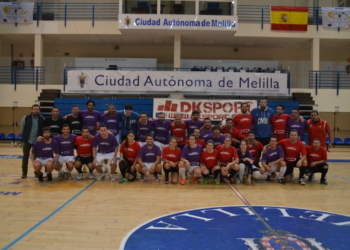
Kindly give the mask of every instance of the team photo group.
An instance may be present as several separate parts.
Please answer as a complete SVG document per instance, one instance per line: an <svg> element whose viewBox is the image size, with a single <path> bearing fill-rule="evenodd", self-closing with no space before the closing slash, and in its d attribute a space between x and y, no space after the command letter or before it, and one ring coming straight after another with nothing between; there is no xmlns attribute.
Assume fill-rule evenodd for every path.
<svg viewBox="0 0 350 250"><path fill-rule="evenodd" d="M252 185L253 180L273 181L282 184L290 183L298 173L297 182L303 186L307 182L313 182L315 172L321 174L319 183L327 185L326 176L329 167L327 161L326 138L332 141L332 135L328 123L321 119L317 111L312 111L310 121L301 117L297 109L292 110L291 115L284 114L284 105L278 105L275 111L268 107L266 99L260 99L259 106L250 111L247 103L241 103L241 112L214 125L210 118L200 119L200 111L193 111L189 120L183 120L180 114L176 115L172 121L166 119L166 114L159 112L156 119L148 118L146 112L134 113L132 104L126 104L123 110L117 111L113 104L108 105L108 109L102 114L95 110L95 103L92 99L86 102L86 110L80 110L77 105L73 105L71 114L61 117L58 107L52 108L50 117L45 119L40 113L40 105L33 105L30 113L21 120L23 158L22 163L22 179L27 178L29 160L33 164L35 176L40 182L53 180L53 170L57 171L59 180L75 178L80 181L84 178L102 180L107 176L112 182L118 179L119 183L138 181L160 181L160 175L165 184L179 184L184 185L188 182L219 185L223 182ZM304 141L304 133L308 132L308 142ZM293 172L295 168L299 169L297 174Z"/></svg>

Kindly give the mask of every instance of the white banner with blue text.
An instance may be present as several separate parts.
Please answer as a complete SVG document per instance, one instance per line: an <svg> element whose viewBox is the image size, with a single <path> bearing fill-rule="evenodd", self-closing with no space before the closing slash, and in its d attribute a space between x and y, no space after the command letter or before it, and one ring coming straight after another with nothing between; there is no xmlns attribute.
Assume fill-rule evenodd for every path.
<svg viewBox="0 0 350 250"><path fill-rule="evenodd" d="M262 95L266 96L277 95L288 95L288 89L287 85L288 75L283 73L258 73L214 72L169 71L126 71L104 70L72 70L68 72L68 91L77 91L82 92L86 91L101 92L173 92L191 92L212 94L213 93L220 93L240 95Z"/></svg>
<svg viewBox="0 0 350 250"><path fill-rule="evenodd" d="M338 7L322 7L322 25L323 27L336 28L350 28L350 8Z"/></svg>
<svg viewBox="0 0 350 250"><path fill-rule="evenodd" d="M3 2L1 3L0 4L0 22L5 23L32 23L33 21L33 16L34 2L29 2L25 3L21 2Z"/></svg>

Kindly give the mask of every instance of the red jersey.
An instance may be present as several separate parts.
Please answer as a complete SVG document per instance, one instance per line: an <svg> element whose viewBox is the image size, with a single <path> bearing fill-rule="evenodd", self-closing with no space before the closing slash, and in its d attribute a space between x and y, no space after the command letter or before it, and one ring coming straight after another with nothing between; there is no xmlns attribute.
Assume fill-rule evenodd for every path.
<svg viewBox="0 0 350 250"><path fill-rule="evenodd" d="M245 136L242 134L241 134L239 130L233 127L231 131L228 131L228 130L225 126L221 131L222 134L228 134L232 136L230 137L237 139L237 140L241 140L245 139Z"/></svg>
<svg viewBox="0 0 350 250"><path fill-rule="evenodd" d="M130 162L134 162L137 157L138 154L140 149L140 144L136 141L132 144L127 146L129 147L125 148L125 141L123 141L121 146L120 149L120 153L123 153L123 157L127 158Z"/></svg>
<svg viewBox="0 0 350 250"><path fill-rule="evenodd" d="M203 151L201 155L201 157L200 164L204 164L208 169L210 169L217 165L218 161L218 157L219 153L217 150L215 150L211 153L205 152Z"/></svg>
<svg viewBox="0 0 350 250"><path fill-rule="evenodd" d="M320 140L322 148L323 147L325 147L326 138L326 134L331 132L331 130L328 123L324 120L320 119L321 120L317 123L315 124L311 119L307 121L308 127L308 134L309 132L308 139L308 145L312 145L313 139L317 138Z"/></svg>
<svg viewBox="0 0 350 250"><path fill-rule="evenodd" d="M313 146L306 146L307 156L308 166L311 163L322 160L327 161L327 153L325 149L326 148L320 147L317 151L313 149Z"/></svg>
<svg viewBox="0 0 350 250"><path fill-rule="evenodd" d="M87 140L84 140L83 136L77 136L74 141L74 145L77 146L77 156L83 157L83 158L87 157L91 157L92 155L92 144L94 137L91 138Z"/></svg>
<svg viewBox="0 0 350 250"><path fill-rule="evenodd" d="M228 148L224 148L223 145L220 145L216 147L216 149L219 153L219 155L218 159L220 163L221 164L226 165L232 162L233 161L232 158L236 159L237 158L238 158L237 152L235 148L231 146Z"/></svg>
<svg viewBox="0 0 350 250"><path fill-rule="evenodd" d="M196 140L195 144L202 146L203 149L206 148L206 143L203 139L200 139ZM186 144L187 145L189 145L189 141L187 139Z"/></svg>
<svg viewBox="0 0 350 250"><path fill-rule="evenodd" d="M170 151L169 146L167 146L163 148L162 155L162 159L165 159L169 161L176 162L180 161L181 157L181 149L179 148L174 149L176 150L171 150Z"/></svg>
<svg viewBox="0 0 350 250"><path fill-rule="evenodd" d="M294 162L301 158L301 156L305 156L307 152L306 151L305 147L301 141L297 140L298 141L294 144L293 145L290 141L290 139L285 139L278 142L278 145L282 146L283 149L285 154L285 159L287 164Z"/></svg>
<svg viewBox="0 0 350 250"><path fill-rule="evenodd" d="M282 116L280 117L276 115L273 115L271 118L272 133L276 136L278 141L285 139L286 139L286 134L287 122L291 117L290 115L286 114L282 114Z"/></svg>
<svg viewBox="0 0 350 250"><path fill-rule="evenodd" d="M241 115L243 114L236 114L233 120L233 124L240 132L242 134L246 137L248 136L248 132L250 131L253 124L253 116L252 118L251 114Z"/></svg>
<svg viewBox="0 0 350 250"><path fill-rule="evenodd" d="M186 134L187 124L185 123L183 123L179 126L175 126L172 124L171 123L170 128L172 136L176 137L177 139L177 144L180 145L185 145L186 139Z"/></svg>
<svg viewBox="0 0 350 250"><path fill-rule="evenodd" d="M249 150L252 156L252 160L254 161L254 164L259 164L259 162L261 155L262 150L263 152L263 148L264 146L258 141L256 141L256 145L255 146L248 144L247 145L247 150Z"/></svg>

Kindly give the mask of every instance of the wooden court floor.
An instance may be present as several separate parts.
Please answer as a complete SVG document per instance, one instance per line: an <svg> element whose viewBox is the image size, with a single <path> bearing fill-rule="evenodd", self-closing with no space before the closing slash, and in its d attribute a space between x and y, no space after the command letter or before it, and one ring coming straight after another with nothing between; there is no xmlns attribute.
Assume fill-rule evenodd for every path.
<svg viewBox="0 0 350 250"><path fill-rule="evenodd" d="M81 181L76 181L77 172L73 172L74 180L57 180L57 173L53 173L54 179L52 183L39 183L34 177L31 164L28 178L24 180L20 179L21 173L21 159L5 159L4 155L16 156L21 154L21 149L0 145L0 214L1 218L0 229L0 249L49 249L53 250L78 249L119 249L120 244L125 235L135 227L147 221L160 216L180 211L205 207L240 205L245 205L227 184L215 185L211 181L208 185L201 184L192 184L190 176L187 185L165 185L161 180L158 184L150 177L143 183L137 181L122 184L110 181L108 176L102 181L95 181L87 179L87 173ZM295 181L285 186L279 184L275 181L267 183L264 176L251 186L243 184L233 186L252 205L283 206L326 211L339 214L350 215L350 162L344 163L337 163L331 162L327 178L329 186L319 185L320 174L316 174L314 182L301 186ZM328 155L330 159L339 159L350 160L350 148L336 148ZM120 172L116 177L118 182L120 178Z"/></svg>

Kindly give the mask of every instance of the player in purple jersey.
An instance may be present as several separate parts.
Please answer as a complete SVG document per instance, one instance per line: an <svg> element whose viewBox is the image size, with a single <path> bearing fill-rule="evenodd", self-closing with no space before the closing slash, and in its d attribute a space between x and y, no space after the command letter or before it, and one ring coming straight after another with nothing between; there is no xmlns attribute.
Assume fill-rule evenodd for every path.
<svg viewBox="0 0 350 250"><path fill-rule="evenodd" d="M153 180L158 182L159 181L158 177L158 173L161 172L161 152L160 148L156 145L154 143L154 139L153 137L150 133L146 138L146 145L142 146L138 154L138 160L137 158L138 163L135 165L136 171L140 173L141 175L140 181L144 181L147 172L148 170L149 174L153 174L155 179Z"/></svg>
<svg viewBox="0 0 350 250"><path fill-rule="evenodd" d="M138 133L138 143L139 143L141 147L146 144L146 139L147 135L151 133L152 131L153 126L153 122L149 121L148 122L147 114L144 112L143 111L140 115L140 119L136 122L136 125Z"/></svg>
<svg viewBox="0 0 350 250"><path fill-rule="evenodd" d="M242 140L240 143L239 149L237 149L237 153L239 160L239 169L238 174L240 179L236 181L236 185L242 182L243 175L247 175L246 185L251 185L251 178L253 177L257 180L260 176L260 172L258 167L252 164L254 163L253 158L251 153L247 148L247 144L245 140Z"/></svg>
<svg viewBox="0 0 350 250"><path fill-rule="evenodd" d="M191 115L192 120L184 120L184 121L187 125L187 135L193 134L194 130L194 129L198 128L199 130L204 124L205 123L201 120L199 120L200 114L201 113L197 110L194 110Z"/></svg>
<svg viewBox="0 0 350 250"><path fill-rule="evenodd" d="M56 164L55 169L59 169L58 179L60 180L64 178L65 173L62 168L64 162L65 163L66 163L67 168L66 175L67 173L67 177L70 181L72 179L71 172L74 168L75 157L74 154L74 141L77 136L72 134L70 134L70 129L68 124L64 124L62 127L62 134L54 137L58 144L59 154L59 158L57 163Z"/></svg>
<svg viewBox="0 0 350 250"><path fill-rule="evenodd" d="M215 126L211 129L213 130L213 134L212 136L208 136L206 140L204 141L212 140L214 144L214 149L218 146L225 143L224 142L224 141L227 136L223 135L221 135L221 130L219 126Z"/></svg>
<svg viewBox="0 0 350 250"><path fill-rule="evenodd" d="M281 146L277 145L277 137L273 135L270 139L270 145L266 152L263 154L262 159L262 164L263 172L267 172L268 174L266 181L271 181L271 173L272 173L276 172L280 167L279 174L279 183L283 184L287 184L286 183L284 179L284 175L286 171L286 162L284 161L284 157L285 157L283 149Z"/></svg>
<svg viewBox="0 0 350 250"><path fill-rule="evenodd" d="M165 114L161 112L158 114L157 120L153 120L154 140L154 144L158 146L161 150L166 146L168 145L169 141L169 137L170 125L172 122L168 120L165 120Z"/></svg>
<svg viewBox="0 0 350 250"><path fill-rule="evenodd" d="M56 141L50 137L51 133L50 128L44 127L42 131L43 140L35 142L30 154L31 160L36 173L38 174L38 178L40 182L43 182L43 174L40 169L44 166L48 173L47 175L48 181L52 181L52 172L56 163L58 159L58 147Z"/></svg>
<svg viewBox="0 0 350 250"><path fill-rule="evenodd" d="M213 135L212 125L211 122L210 118L205 118L204 121L204 125L200 130L200 138L206 141L208 138L209 137Z"/></svg>
<svg viewBox="0 0 350 250"><path fill-rule="evenodd" d="M93 146L93 155L94 159L93 164L97 171L100 175L97 180L102 180L105 175L102 169L102 162L105 160L109 160L111 169L110 176L110 181L115 181L114 174L117 166L116 159L119 147L116 139L114 135L110 134L109 133L105 125L104 124L100 126L100 134L96 135L94 138L92 146Z"/></svg>
<svg viewBox="0 0 350 250"><path fill-rule="evenodd" d="M181 153L181 159L179 165L179 175L180 173L182 179L181 180L180 184L182 185L186 184L186 183L185 175L187 171L189 174L193 174L193 183L198 183L198 179L201 175L202 174L200 164L201 155L203 150L202 146L196 144L196 139L194 134L193 134L189 136L189 145L186 145L183 149Z"/></svg>
<svg viewBox="0 0 350 250"><path fill-rule="evenodd" d="M297 130L298 136L300 137L297 139L303 142L304 142L304 136L305 130L309 129L308 128L308 125L306 120L302 119L302 118L298 109L293 109L291 113L292 118L287 121L287 130L290 131L293 129Z"/></svg>

